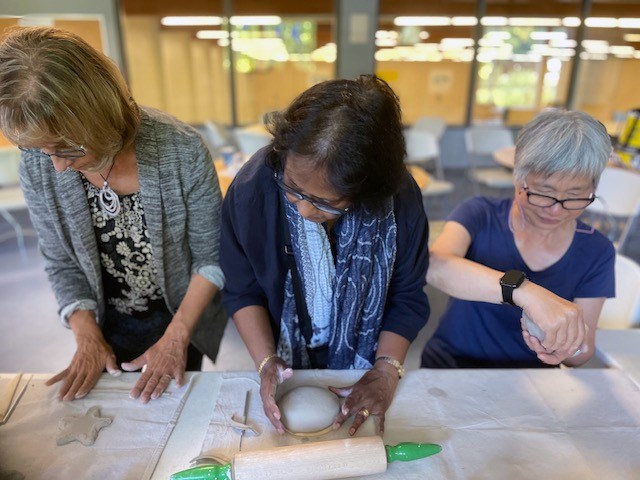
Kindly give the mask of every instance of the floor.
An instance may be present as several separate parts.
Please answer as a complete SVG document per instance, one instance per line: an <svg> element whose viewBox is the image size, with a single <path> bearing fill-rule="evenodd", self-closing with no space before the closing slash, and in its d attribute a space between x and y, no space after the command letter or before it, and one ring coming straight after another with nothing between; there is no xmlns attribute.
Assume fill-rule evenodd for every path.
<svg viewBox="0 0 640 480"><path fill-rule="evenodd" d="M74 341L72 333L61 325L57 317L55 301L44 272L44 262L38 251L35 237L26 237L26 257L21 257L14 238L0 241L0 372L35 372L44 373L60 371L66 367L74 352ZM252 370L254 366L231 321L229 323L223 339L219 356L215 364L206 359L203 365L204 370ZM430 220L441 220L458 203L473 194L473 188L462 170L446 170L446 179L456 184L454 192L441 200L433 199L425 200L425 207ZM411 347L406 363L408 369L418 368L421 349L434 330L447 302L447 296L427 285L426 291L430 301L432 311L430 320ZM636 222L623 253L640 263L640 222ZM27 229L31 227L27 211L15 213L15 218ZM0 218L0 238L4 238L11 227ZM503 192L504 196L511 192Z"/></svg>

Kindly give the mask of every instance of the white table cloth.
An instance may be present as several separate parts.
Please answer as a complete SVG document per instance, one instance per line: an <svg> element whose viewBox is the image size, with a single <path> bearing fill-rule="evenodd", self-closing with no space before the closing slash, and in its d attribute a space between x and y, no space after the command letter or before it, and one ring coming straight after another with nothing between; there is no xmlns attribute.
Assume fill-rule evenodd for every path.
<svg viewBox="0 0 640 480"><path fill-rule="evenodd" d="M385 474L363 478L376 479L507 479L584 480L595 479L638 480L640 473L640 389L626 372L616 369L546 369L540 370L412 370L401 382L387 416L384 442L391 445L404 441L439 443L444 449L439 455L408 463L392 462ZM55 401L55 389L42 387L42 380L34 381L8 423L0 428L0 465L2 469L23 471L27 479L69 478L122 480L143 478L166 479L171 473L188 468L190 459L203 451L230 457L239 450L239 436L227 424L231 415L242 416L246 391L251 391L248 421L263 431L259 437L246 436L242 442L242 451L252 451L273 446L294 444L303 440L276 434L262 413L255 372L237 373L209 373L193 375L191 390L184 388L144 405L128 398L128 392L138 374L126 374L116 380L105 375L94 391L84 399L66 404ZM103 415L114 417L113 424L101 431L94 446L85 447L77 443L59 447L55 444L58 418L76 412L82 412L94 405L101 406ZM347 371L297 371L291 384L348 385L363 372ZM346 427L314 441L346 436ZM362 435L374 433L371 419L364 424Z"/></svg>

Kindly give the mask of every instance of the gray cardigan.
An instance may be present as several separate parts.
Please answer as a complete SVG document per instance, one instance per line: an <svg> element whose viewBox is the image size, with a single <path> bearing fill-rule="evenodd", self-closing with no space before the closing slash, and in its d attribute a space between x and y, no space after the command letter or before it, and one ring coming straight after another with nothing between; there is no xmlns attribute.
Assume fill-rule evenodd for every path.
<svg viewBox="0 0 640 480"><path fill-rule="evenodd" d="M193 273L198 273L222 289L224 285L224 276L219 266L220 211L221 195L212 159L199 134L191 127L162 112L144 108L135 142L141 202L143 206L157 273L157 280L169 310L174 314L184 296ZM38 233L40 249L46 261L46 270L58 303L61 320L68 327L68 317L77 309L95 310L99 325L103 325L105 308L99 255L86 194L79 173L70 169L57 174L49 157L36 150L21 153L20 178L32 221ZM227 318L218 295L205 311L194 334L193 342L206 331L209 348L203 349L214 361Z"/></svg>

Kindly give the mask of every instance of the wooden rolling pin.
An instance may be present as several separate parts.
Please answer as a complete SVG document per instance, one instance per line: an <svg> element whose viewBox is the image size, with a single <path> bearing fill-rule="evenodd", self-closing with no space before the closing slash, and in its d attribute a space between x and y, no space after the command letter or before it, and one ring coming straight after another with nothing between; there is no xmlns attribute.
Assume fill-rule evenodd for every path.
<svg viewBox="0 0 640 480"><path fill-rule="evenodd" d="M408 461L426 457L438 453L442 448L438 445L405 442L394 446L385 446L381 438L376 436L310 443L235 454L231 463L224 465L203 465L173 474L170 480L327 480L361 476L386 472L387 464L395 460Z"/></svg>

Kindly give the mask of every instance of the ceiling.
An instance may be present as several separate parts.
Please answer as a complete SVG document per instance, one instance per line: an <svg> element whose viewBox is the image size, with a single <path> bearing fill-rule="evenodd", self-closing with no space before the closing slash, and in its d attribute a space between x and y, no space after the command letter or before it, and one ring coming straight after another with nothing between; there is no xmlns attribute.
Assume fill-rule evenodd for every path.
<svg viewBox="0 0 640 480"><path fill-rule="evenodd" d="M277 15L285 17L299 17L310 18L316 21L317 29L317 44L321 45L334 41L334 28L336 1L328 0L229 0L233 15ZM393 24L393 18L400 15L407 16L416 15L476 16L477 1L473 0L379 0L379 29L397 29ZM223 16L225 0L120 0L122 13L126 15L154 15L160 17L170 15L216 15ZM580 16L581 0L487 0L485 16L533 16L576 17ZM593 0L590 16L623 17L640 17L640 0ZM640 29L628 30L605 28L589 28L587 34L587 38L607 41L611 44L625 44L622 38L623 33L640 33ZM437 42L446 37L473 37L474 27L427 27L429 32L429 42ZM168 28L180 28L193 31L194 35L202 27L164 27ZM640 43L633 43L635 47L640 49Z"/></svg>

